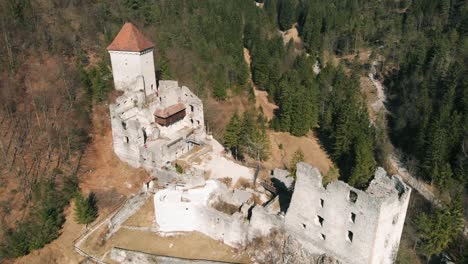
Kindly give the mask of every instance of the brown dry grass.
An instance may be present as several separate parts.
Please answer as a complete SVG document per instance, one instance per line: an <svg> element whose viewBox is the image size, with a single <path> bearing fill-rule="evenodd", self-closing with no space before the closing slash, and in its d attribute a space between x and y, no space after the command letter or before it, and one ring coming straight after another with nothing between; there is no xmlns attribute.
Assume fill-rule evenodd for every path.
<svg viewBox="0 0 468 264"><path fill-rule="evenodd" d="M291 159L295 151L299 149L303 150L305 162L310 164L318 169L323 175L327 173L333 163L332 162L325 151L320 144L318 140L312 132L309 132L306 136L300 137L296 137L284 132L278 132L268 131L269 138L271 142L271 155L269 160L263 163L266 169L270 170L276 168L281 168L288 167ZM280 149L280 145L282 145L282 149Z"/></svg>
<svg viewBox="0 0 468 264"><path fill-rule="evenodd" d="M149 198L141 208L133 215L122 224L128 226L145 227L153 227L153 221L155 217L154 207L154 203L152 198Z"/></svg>
<svg viewBox="0 0 468 264"><path fill-rule="evenodd" d="M274 111L279 107L269 101L267 92L255 89L254 91L256 100L256 108L261 108L265 117L266 117L267 121L269 121L273 118L274 114Z"/></svg>
<svg viewBox="0 0 468 264"><path fill-rule="evenodd" d="M143 186L144 180L148 177L148 173L142 169L136 169L121 161L118 158L114 153L112 147L112 134L110 124L109 109L104 105L98 105L94 107L92 119L93 125L92 134L92 142L88 147L83 158L80 173L80 187L86 192L92 191L96 193L99 198L113 196L114 198L104 204L98 204L102 207L113 206L119 198L123 198L135 193Z"/></svg>
<svg viewBox="0 0 468 264"><path fill-rule="evenodd" d="M218 180L225 184L228 188L230 188L232 184L232 178L227 177L223 178L222 178Z"/></svg>
<svg viewBox="0 0 468 264"><path fill-rule="evenodd" d="M231 215L232 215L240 210L239 209L238 206L231 204L221 200L218 200L211 206L215 209L226 214Z"/></svg>
<svg viewBox="0 0 468 264"><path fill-rule="evenodd" d="M375 112L372 106L372 104L376 102L378 99L377 95L377 91L369 77L365 76L361 76L360 78L360 82L361 92L365 98L367 105L367 109L369 114L369 118L373 121L377 121L376 120L378 113Z"/></svg>
<svg viewBox="0 0 468 264"><path fill-rule="evenodd" d="M82 248L87 252L91 252L100 258L104 256L113 247L117 247L153 254L192 259L203 259L239 263L249 263L249 259L242 253L230 247L225 245L221 242L214 240L200 233L195 232L178 234L173 236L161 236L155 233L151 232L135 230L131 230L123 228L118 231L107 241L103 244L100 243L99 233L105 233L106 228L102 226L101 230L97 230L97 236L91 236L83 244ZM110 260L106 257L106 261Z"/></svg>
<svg viewBox="0 0 468 264"><path fill-rule="evenodd" d="M234 187L235 189L239 189L239 188L243 189L252 188L253 186L251 180L244 178L241 177L236 183Z"/></svg>
<svg viewBox="0 0 468 264"><path fill-rule="evenodd" d="M265 91L258 90L251 78L251 73L250 69L251 63L251 58L249 50L246 48L243 49L244 58L249 68L249 76L250 74L249 82L252 86L254 90L256 102L255 106L262 109L263 113L267 120L271 120L273 118L274 114L274 110L278 108L275 104L269 102L268 97L268 93Z"/></svg>
<svg viewBox="0 0 468 264"><path fill-rule="evenodd" d="M249 106L250 104L246 98L241 96L233 96L224 101L217 101L212 98L207 98L204 102L205 116L205 120L208 124L207 128L209 132L213 134L215 138L219 138L224 133L224 129L229 122L231 118L234 113L242 114Z"/></svg>

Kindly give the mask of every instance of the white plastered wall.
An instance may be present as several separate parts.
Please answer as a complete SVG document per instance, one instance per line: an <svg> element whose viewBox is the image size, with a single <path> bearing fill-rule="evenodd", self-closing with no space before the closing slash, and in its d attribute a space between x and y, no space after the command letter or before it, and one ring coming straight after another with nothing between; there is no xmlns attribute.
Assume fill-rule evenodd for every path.
<svg viewBox="0 0 468 264"><path fill-rule="evenodd" d="M146 93L147 95L151 93L151 89L156 90L156 83L155 70L153 56L153 50L149 48L149 50L142 52L109 51L110 54L115 88L120 91L129 90L141 89L140 85L136 85L138 79L143 77Z"/></svg>

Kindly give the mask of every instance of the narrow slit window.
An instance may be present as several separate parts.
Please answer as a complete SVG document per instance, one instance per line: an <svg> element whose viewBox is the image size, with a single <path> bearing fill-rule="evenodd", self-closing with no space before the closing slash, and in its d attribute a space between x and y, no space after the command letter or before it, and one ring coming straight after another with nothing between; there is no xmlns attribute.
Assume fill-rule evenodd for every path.
<svg viewBox="0 0 468 264"><path fill-rule="evenodd" d="M305 229L306 228L306 224L302 223L302 227Z"/></svg>
<svg viewBox="0 0 468 264"><path fill-rule="evenodd" d="M320 234L320 236L322 240L326 240L326 234L325 236L322 232L322 234Z"/></svg>
<svg viewBox="0 0 468 264"><path fill-rule="evenodd" d="M353 223L355 223L356 218L356 214L352 212L350 214L350 221Z"/></svg>
<svg viewBox="0 0 468 264"><path fill-rule="evenodd" d="M129 143L129 139L126 135L125 138L125 143Z"/></svg>
<svg viewBox="0 0 468 264"><path fill-rule="evenodd" d="M320 226L323 226L324 218L318 215L316 217L316 224Z"/></svg>
<svg viewBox="0 0 468 264"><path fill-rule="evenodd" d="M352 231L348 231L347 234L347 240L350 242L354 241L353 240L353 232Z"/></svg>
<svg viewBox="0 0 468 264"><path fill-rule="evenodd" d="M322 199L320 199L320 207L323 208L324 206L324 200Z"/></svg>
<svg viewBox="0 0 468 264"><path fill-rule="evenodd" d="M352 191L349 192L349 198L348 196L350 202L355 203L357 200L358 196L356 192Z"/></svg>

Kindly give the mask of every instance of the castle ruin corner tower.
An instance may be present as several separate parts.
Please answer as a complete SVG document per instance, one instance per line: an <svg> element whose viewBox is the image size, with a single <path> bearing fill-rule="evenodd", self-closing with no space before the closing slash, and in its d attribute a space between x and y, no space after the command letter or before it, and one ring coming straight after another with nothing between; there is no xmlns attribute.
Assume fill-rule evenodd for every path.
<svg viewBox="0 0 468 264"><path fill-rule="evenodd" d="M134 91L143 90L147 95L156 90L156 80L153 53L154 44L149 40L131 23L126 22L111 44L107 48L110 55L114 80L115 89L122 91Z"/></svg>

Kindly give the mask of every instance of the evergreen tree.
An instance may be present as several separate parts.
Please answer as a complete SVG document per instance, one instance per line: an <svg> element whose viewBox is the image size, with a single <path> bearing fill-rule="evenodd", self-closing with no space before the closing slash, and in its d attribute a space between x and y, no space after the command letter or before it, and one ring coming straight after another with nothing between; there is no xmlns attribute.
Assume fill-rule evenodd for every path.
<svg viewBox="0 0 468 264"><path fill-rule="evenodd" d="M357 138L357 142L354 146L354 156L355 160L354 164L348 183L354 187L363 189L366 186L373 176L376 164L373 153L373 142L362 136Z"/></svg>
<svg viewBox="0 0 468 264"><path fill-rule="evenodd" d="M441 209L437 209L431 214L422 213L416 220L417 230L421 240L421 249L428 259L433 255L438 254L447 248L449 244L463 228L463 209L460 196L457 196L452 202L450 206L445 206Z"/></svg>
<svg viewBox="0 0 468 264"><path fill-rule="evenodd" d="M284 31L290 29L292 25L295 21L295 2L292 0L280 0L279 5L279 9L278 20L280 29Z"/></svg>
<svg viewBox="0 0 468 264"><path fill-rule="evenodd" d="M237 160L239 153L239 147L240 143L239 140L241 128L241 121L236 111L231 118L229 123L226 127L226 129L224 135L224 143L225 147L232 151Z"/></svg>
<svg viewBox="0 0 468 264"><path fill-rule="evenodd" d="M270 144L268 136L266 132L266 128L265 119L261 113L258 115L256 120L254 120L254 114L250 111L245 111L242 118L241 127L239 133L239 148L243 154L245 153L254 158L260 161L268 159L270 152Z"/></svg>
<svg viewBox="0 0 468 264"><path fill-rule="evenodd" d="M213 85L213 94L216 99L221 100L225 100L227 96L227 94L225 86L221 81L215 81L215 83Z"/></svg>
<svg viewBox="0 0 468 264"><path fill-rule="evenodd" d="M88 196L87 198L83 197L81 193L77 193L75 203L75 219L77 223L81 224L85 224L87 225L92 222L97 218L98 214L97 203L95 195L91 192Z"/></svg>
<svg viewBox="0 0 468 264"><path fill-rule="evenodd" d="M304 154L303 152L300 148L296 150L293 155L290 162L289 169L291 172L292 177L296 178L297 167L297 163L305 161L304 160Z"/></svg>

